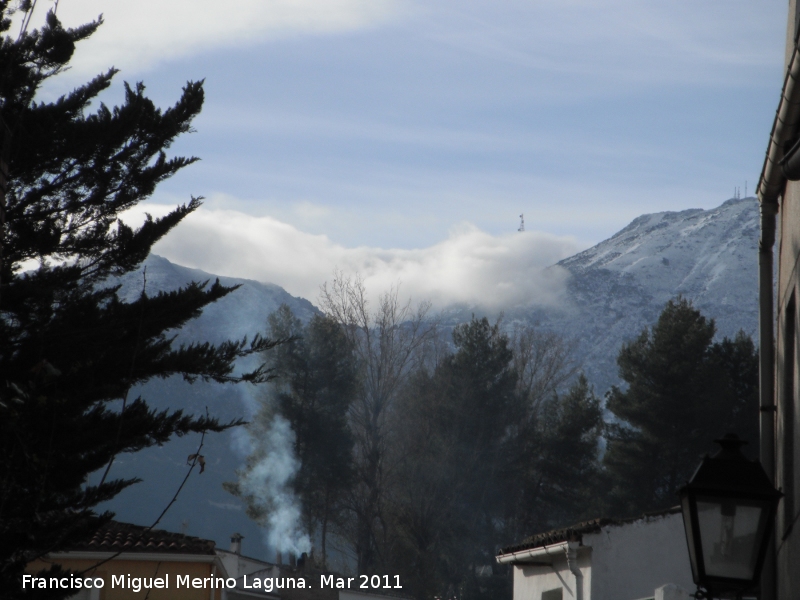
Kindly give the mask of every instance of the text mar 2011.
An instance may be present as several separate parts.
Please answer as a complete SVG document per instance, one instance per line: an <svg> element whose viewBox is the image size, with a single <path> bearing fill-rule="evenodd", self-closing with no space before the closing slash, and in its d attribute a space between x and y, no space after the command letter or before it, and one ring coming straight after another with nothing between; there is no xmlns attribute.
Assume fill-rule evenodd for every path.
<svg viewBox="0 0 800 600"><path fill-rule="evenodd" d="M326 575L322 574L320 581L320 588L326 589L402 589L399 575L390 576L388 575L361 575L357 577L339 577L332 575ZM357 578L359 583L355 584Z"/></svg>

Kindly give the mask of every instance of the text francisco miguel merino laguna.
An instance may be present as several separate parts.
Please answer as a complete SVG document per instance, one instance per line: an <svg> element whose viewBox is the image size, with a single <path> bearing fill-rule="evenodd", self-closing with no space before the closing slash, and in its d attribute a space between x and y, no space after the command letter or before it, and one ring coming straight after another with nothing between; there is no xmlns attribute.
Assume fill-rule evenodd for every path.
<svg viewBox="0 0 800 600"><path fill-rule="evenodd" d="M65 577L37 577L26 573L22 579L23 589L39 588L48 589L79 589L104 588L105 580L100 577L77 577L73 575ZM243 575L241 589L257 589L270 592L274 589L286 589L290 588L305 589L311 587L303 577L270 577L260 578ZM135 592L151 589L171 589L170 574L159 577L132 577L128 575L112 575L110 585L112 589L116 588L129 589ZM216 589L221 588L232 589L237 587L237 580L233 578L212 577L200 578L187 575L175 575L174 589ZM359 588L370 589L401 589L399 576L395 575L391 578L396 585L390 585L389 575L379 576L375 575L369 578L365 575L361 575ZM350 589L356 577L336 577L332 575L320 575L320 589Z"/></svg>

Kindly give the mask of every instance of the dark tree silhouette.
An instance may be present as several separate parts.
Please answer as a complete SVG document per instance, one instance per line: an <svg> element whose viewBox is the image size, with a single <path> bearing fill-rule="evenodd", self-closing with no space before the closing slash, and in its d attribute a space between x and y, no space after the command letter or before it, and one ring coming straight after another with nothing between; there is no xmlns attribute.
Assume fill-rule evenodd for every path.
<svg viewBox="0 0 800 600"><path fill-rule="evenodd" d="M151 409L144 398L127 398L131 387L153 378L175 374L224 381L262 381L268 377L264 368L235 376L234 360L272 345L265 339L174 347L169 333L200 313L203 307L233 291L219 284L195 283L177 291L149 296L144 288L136 301L127 304L118 299L112 278L137 269L154 244L201 203L195 198L159 220L148 217L140 227L129 227L118 220L120 213L152 195L157 184L197 160L164 154L176 137L187 132L203 104L203 82L188 82L175 105L162 112L145 96L143 84L125 85L125 101L118 107L89 106L113 82L114 68L51 102L36 100L41 84L66 69L76 44L94 34L102 19L74 29L64 28L51 10L42 28L11 35L9 0L0 0L0 110L10 133L8 186L2 240L0 307L0 588L5 598L19 595L20 574L29 561L87 538L113 515L96 513L92 507L111 498L137 480L104 480L87 486L87 475L110 464L118 453L136 451L191 432L219 431L234 424L207 417ZM32 3L21 5L30 14Z"/></svg>
<svg viewBox="0 0 800 600"><path fill-rule="evenodd" d="M347 421L348 410L357 390L357 364L349 342L339 324L326 316L314 315L305 327L285 304L268 317L269 337L292 340L273 351L267 356L274 379L270 388L261 398L258 412L248 428L256 446L243 469L238 472L239 480L247 479L260 462L271 458L257 442L270 434L276 418L286 420L293 433L293 452L298 462L298 469L289 485L302 503L302 526L309 535L319 539L320 564L326 566L329 534L333 525L341 525L344 496L354 482L353 455L353 440ZM246 502L249 516L263 523L274 508L267 499L248 492L246 487L236 482L224 484L226 489Z"/></svg>
<svg viewBox="0 0 800 600"><path fill-rule="evenodd" d="M620 376L627 384L627 390L615 387L609 392L607 407L620 421L607 429L608 447L603 461L609 481L609 509L613 514L628 516L677 504L677 488L687 481L705 453L713 449L712 440L730 431L756 442L758 361L753 342L741 332L734 340L727 339L714 343L715 327L713 320L706 319L688 300L680 297L667 303L656 324L622 347L618 357Z"/></svg>

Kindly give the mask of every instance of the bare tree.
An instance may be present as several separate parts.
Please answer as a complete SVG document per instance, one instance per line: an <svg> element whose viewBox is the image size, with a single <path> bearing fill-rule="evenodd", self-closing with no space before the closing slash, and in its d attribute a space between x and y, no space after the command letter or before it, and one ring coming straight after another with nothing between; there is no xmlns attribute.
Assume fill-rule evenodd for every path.
<svg viewBox="0 0 800 600"><path fill-rule="evenodd" d="M583 495L586 487L591 485L596 456L596 444L601 418L599 402L585 377L579 374L580 366L574 355L576 341L527 324L516 324L511 333L512 361L517 374L518 420L509 433L517 449L517 460L510 463L510 475L519 483L508 495L507 528L509 532L545 528L557 525L560 520L583 517L578 508L585 499Z"/></svg>
<svg viewBox="0 0 800 600"><path fill-rule="evenodd" d="M574 358L575 340L569 340L556 333L540 329L528 324L515 324L511 336L511 347L514 353L513 364L518 376L517 385L517 394L534 417L537 413L542 401L554 394L577 374L579 367Z"/></svg>
<svg viewBox="0 0 800 600"><path fill-rule="evenodd" d="M413 308L410 300L402 304L399 298L399 289L396 285L379 297L377 310L371 312L363 280L358 275L351 279L336 271L332 282L322 285L320 301L323 311L341 324L358 359L361 379L359 392L351 405L349 418L355 443L356 484L353 488L350 508L354 517L352 536L359 573L371 573L381 562L381 548L385 546L387 531L384 509L391 467L388 463L389 422L395 399L412 366L427 342L434 338L435 329L427 317L431 303L423 302Z"/></svg>

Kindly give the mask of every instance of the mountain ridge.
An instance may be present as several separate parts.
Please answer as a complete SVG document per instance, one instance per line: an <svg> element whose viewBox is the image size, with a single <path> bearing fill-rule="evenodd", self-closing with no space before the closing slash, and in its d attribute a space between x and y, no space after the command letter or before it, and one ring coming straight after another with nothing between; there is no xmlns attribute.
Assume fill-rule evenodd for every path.
<svg viewBox="0 0 800 600"><path fill-rule="evenodd" d="M612 237L556 264L569 271L566 306L539 314L541 324L578 339L579 357L590 380L601 392L619 381L616 375L616 356L622 343L637 336L645 328L653 324L668 300L679 295L686 297L706 316L715 320L718 337L733 337L740 330L753 337L757 331L757 281L758 207L756 198L729 199L714 210L693 209L646 214L638 217Z"/></svg>
<svg viewBox="0 0 800 600"><path fill-rule="evenodd" d="M555 331L576 340L576 358L599 395L618 383L616 360L620 345L653 324L668 300L681 293L717 323L719 337L734 335L740 329L755 335L757 323L757 273L758 207L755 198L731 199L716 208L642 214L607 240L563 260L552 267L569 271L564 300L559 306L530 306L507 309L505 323L524 322ZM202 476L192 477L175 506L159 526L223 542L236 530L253 542L261 537L258 527L247 518L239 501L222 490L221 483L235 478L235 469L243 464L247 443L240 431L206 437L204 452L208 468ZM177 332L177 342L208 341L214 343L264 333L268 315L285 301L304 322L320 311L308 300L290 295L281 286L245 279L219 276L223 285L240 285L237 290L206 309L201 316ZM113 476L143 476L144 482L123 493L106 507L116 511L120 519L147 525L168 501L174 484L185 472L185 457L197 449L197 440L184 438L165 446L122 457L114 463ZM162 381L154 381L134 390L158 408L173 407L199 413L207 407L212 415L225 419L252 416L258 391L249 386L233 387L210 383L187 384L177 377ZM195 280L215 280L217 275L176 265L154 254L142 265L148 270L129 273L118 281L122 300L133 300L146 284L147 293L166 291ZM448 326L467 321L475 311L463 307L444 312ZM253 543L246 554L266 557L266 547Z"/></svg>

